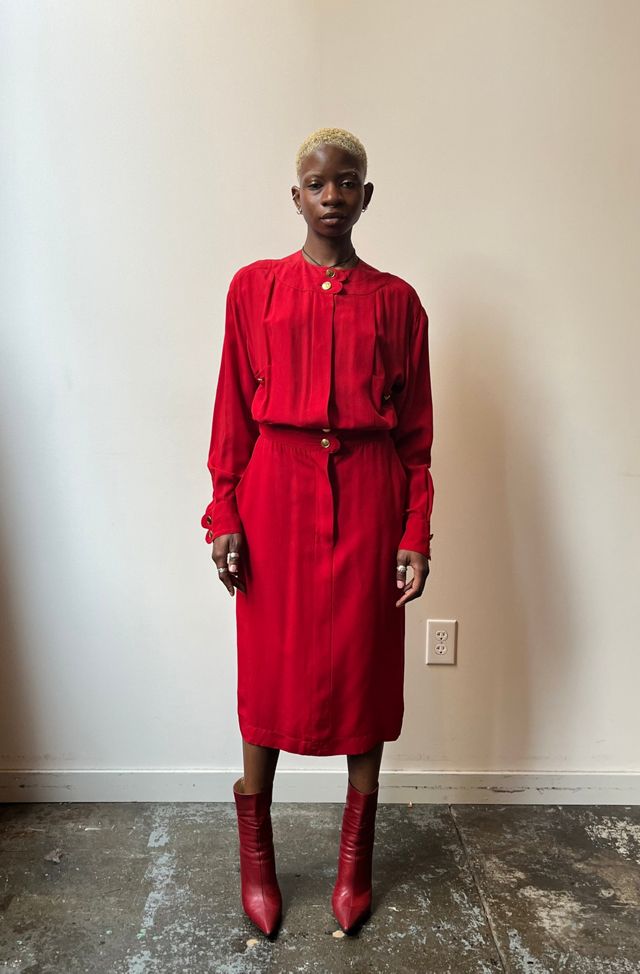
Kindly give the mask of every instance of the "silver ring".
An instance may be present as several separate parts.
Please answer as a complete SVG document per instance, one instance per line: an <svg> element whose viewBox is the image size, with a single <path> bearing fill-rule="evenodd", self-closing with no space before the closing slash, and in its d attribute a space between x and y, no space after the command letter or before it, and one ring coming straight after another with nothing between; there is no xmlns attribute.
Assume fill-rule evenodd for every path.
<svg viewBox="0 0 640 974"><path fill-rule="evenodd" d="M399 572L406 573L407 571L407 566L405 565L398 565L397 567L397 571Z"/></svg>
<svg viewBox="0 0 640 974"><path fill-rule="evenodd" d="M226 567L219 567L217 570L219 575L229 571L228 567L224 566Z"/></svg>
<svg viewBox="0 0 640 974"><path fill-rule="evenodd" d="M237 560L240 558L240 554L237 552L230 552L227 557L228 557L228 560Z"/></svg>

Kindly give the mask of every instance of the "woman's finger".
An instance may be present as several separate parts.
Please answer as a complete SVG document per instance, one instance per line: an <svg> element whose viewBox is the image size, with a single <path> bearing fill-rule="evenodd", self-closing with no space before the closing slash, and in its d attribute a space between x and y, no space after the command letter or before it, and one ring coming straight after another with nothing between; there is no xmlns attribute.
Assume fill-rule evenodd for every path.
<svg viewBox="0 0 640 974"><path fill-rule="evenodd" d="M396 607L400 607L420 594L420 577L418 571L406 586L403 594L396 603Z"/></svg>
<svg viewBox="0 0 640 974"><path fill-rule="evenodd" d="M229 536L229 547L227 557L227 561L232 583L241 591L246 592L246 588L243 569L243 535L236 533Z"/></svg>
<svg viewBox="0 0 640 974"><path fill-rule="evenodd" d="M412 577L409 582L405 582L403 594L395 604L397 608L420 596L424 589L429 570L428 560L421 553L411 552L405 553L400 551L398 554L398 561L399 565L408 562L412 572ZM397 578L401 577L400 572L397 572Z"/></svg>
<svg viewBox="0 0 640 974"><path fill-rule="evenodd" d="M396 570L397 588L404 590L406 587L409 571L409 559L398 556Z"/></svg>
<svg viewBox="0 0 640 974"><path fill-rule="evenodd" d="M236 587L246 592L245 584L241 575L242 537L239 533L222 535L213 540L212 558L218 571L218 576L229 592L234 597Z"/></svg>

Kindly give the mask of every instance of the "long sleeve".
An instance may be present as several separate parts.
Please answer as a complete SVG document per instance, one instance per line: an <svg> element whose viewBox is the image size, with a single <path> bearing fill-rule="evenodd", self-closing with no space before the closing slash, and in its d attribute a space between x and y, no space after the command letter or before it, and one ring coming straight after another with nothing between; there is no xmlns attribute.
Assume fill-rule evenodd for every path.
<svg viewBox="0 0 640 974"><path fill-rule="evenodd" d="M207 529L206 540L210 544L218 535L243 531L236 503L235 489L248 463L259 432L258 426L251 414L251 405L258 381L251 367L245 334L242 325L242 310L234 277L229 288L226 301L225 331L214 405L207 465L212 478L213 498L209 503L201 520L201 526Z"/></svg>
<svg viewBox="0 0 640 974"><path fill-rule="evenodd" d="M397 402L398 424L392 431L397 451L407 474L403 535L398 547L422 553L429 558L431 537L430 524L434 498L434 487L430 469L433 434L433 416L428 339L428 314L419 302L413 318L407 357L407 375L403 391Z"/></svg>

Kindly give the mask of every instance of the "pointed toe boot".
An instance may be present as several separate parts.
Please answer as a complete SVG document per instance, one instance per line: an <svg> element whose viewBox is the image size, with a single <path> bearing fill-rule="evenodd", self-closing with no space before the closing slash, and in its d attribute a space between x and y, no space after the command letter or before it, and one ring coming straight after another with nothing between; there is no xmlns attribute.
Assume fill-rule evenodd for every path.
<svg viewBox="0 0 640 974"><path fill-rule="evenodd" d="M241 896L244 911L260 930L270 938L274 935L280 923L282 914L282 897L277 878L270 809L272 798L272 785L260 793L246 794L237 791L235 784L233 790L237 813L240 848Z"/></svg>
<svg viewBox="0 0 640 974"><path fill-rule="evenodd" d="M372 891L372 863L375 833L375 821L379 786L369 793L363 793L354 788L349 779L341 832L337 877L332 896L332 907L334 915L345 933L352 933L371 915Z"/></svg>

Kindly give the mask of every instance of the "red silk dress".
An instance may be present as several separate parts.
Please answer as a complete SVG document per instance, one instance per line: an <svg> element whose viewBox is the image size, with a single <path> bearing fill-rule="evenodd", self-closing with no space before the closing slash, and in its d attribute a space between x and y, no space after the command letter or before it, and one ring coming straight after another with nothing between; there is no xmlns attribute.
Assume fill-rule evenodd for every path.
<svg viewBox="0 0 640 974"><path fill-rule="evenodd" d="M213 481L213 497L201 518L208 544L221 534L243 532L242 563L247 593L236 590L237 656L237 709L241 734L250 743L310 755L355 754L399 737L403 719L405 607L394 606L402 591L396 585L396 553L399 547L430 555L430 522L434 493L430 469L433 429L427 314L415 289L401 278L362 261L347 269L314 265L298 250L283 258L255 260L234 274L227 293L225 331L215 399L207 465Z"/></svg>

